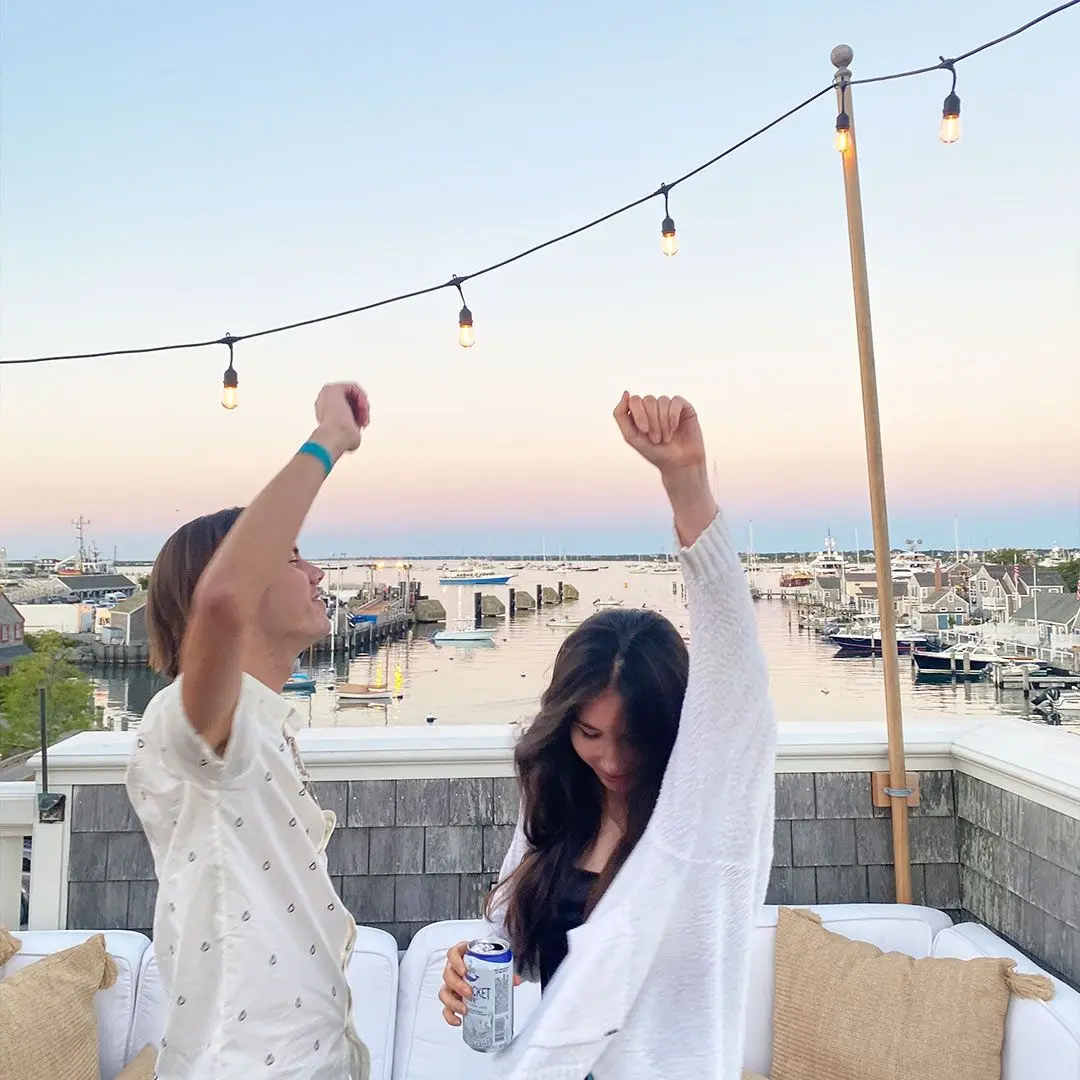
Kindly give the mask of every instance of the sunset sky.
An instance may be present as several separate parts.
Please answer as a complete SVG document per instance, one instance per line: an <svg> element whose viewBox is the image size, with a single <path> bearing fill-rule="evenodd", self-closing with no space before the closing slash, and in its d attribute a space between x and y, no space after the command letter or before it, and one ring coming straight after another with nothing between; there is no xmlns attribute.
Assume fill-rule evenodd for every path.
<svg viewBox="0 0 1080 1080"><path fill-rule="evenodd" d="M589 220L695 166L829 82L831 46L850 42L856 78L932 63L1009 30L1044 9L1040 0L942 3L646 2L324 4L308 9L278 2L89 5L60 1L6 6L0 37L0 355L7 358L218 337L350 307L466 273ZM12 558L72 551L71 518L84 514L101 549L147 559L183 519L250 498L312 430L312 401L323 381L355 377L370 391L374 418L362 451L335 469L302 537L312 554L654 551L671 542L657 479L621 444L609 413L622 391L684 394L699 408L729 519L762 550L819 548L828 527L847 548L870 537L861 405L840 161L831 143L836 106L830 95L671 194L681 253L661 256L659 201L466 286L478 343L469 351L456 346L457 294L447 291L351 318L238 345L239 409L220 408L223 348L0 369L0 544ZM956 516L962 546L1080 544L1080 6L958 67L964 138L948 147L936 138L947 74L856 88L855 96L893 546L910 536L951 547Z"/></svg>

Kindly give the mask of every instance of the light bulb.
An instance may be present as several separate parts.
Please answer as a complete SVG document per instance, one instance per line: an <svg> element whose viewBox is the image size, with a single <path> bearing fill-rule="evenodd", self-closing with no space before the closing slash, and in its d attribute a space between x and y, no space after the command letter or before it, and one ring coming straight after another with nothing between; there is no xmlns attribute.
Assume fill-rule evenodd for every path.
<svg viewBox="0 0 1080 1080"><path fill-rule="evenodd" d="M221 403L224 408L228 410L234 410L238 405L238 379L236 371L230 364L223 377L223 387L221 399Z"/></svg>
<svg viewBox="0 0 1080 1080"><path fill-rule="evenodd" d="M834 145L839 152L844 153L853 149L853 141L849 118L846 112L842 112L837 116L835 135L835 140Z"/></svg>
<svg viewBox="0 0 1080 1080"><path fill-rule="evenodd" d="M953 92L946 97L943 108L943 113L939 131L939 139L946 144L950 144L958 141L961 135L960 106L960 98Z"/></svg>
<svg viewBox="0 0 1080 1080"><path fill-rule="evenodd" d="M466 348L472 347L475 342L475 334L472 315L467 306L463 306L459 314L459 328L458 343L461 347Z"/></svg>
<svg viewBox="0 0 1080 1080"><path fill-rule="evenodd" d="M674 256L678 251L678 243L674 221L670 216L666 216L662 223L662 232L661 249L663 254L667 256Z"/></svg>

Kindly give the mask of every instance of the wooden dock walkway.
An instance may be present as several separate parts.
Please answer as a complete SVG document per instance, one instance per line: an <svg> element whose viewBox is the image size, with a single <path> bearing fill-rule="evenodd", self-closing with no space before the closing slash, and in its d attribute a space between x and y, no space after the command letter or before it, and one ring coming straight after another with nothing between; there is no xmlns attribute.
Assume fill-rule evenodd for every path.
<svg viewBox="0 0 1080 1080"><path fill-rule="evenodd" d="M369 651L382 642L402 636L414 625L412 612L397 612L379 616L377 621L360 622L352 626L345 626L312 647L313 656L320 659L332 655L356 656ZM78 658L81 662L100 667L119 667L144 666L149 662L147 643L119 644L105 644L95 639L82 642Z"/></svg>

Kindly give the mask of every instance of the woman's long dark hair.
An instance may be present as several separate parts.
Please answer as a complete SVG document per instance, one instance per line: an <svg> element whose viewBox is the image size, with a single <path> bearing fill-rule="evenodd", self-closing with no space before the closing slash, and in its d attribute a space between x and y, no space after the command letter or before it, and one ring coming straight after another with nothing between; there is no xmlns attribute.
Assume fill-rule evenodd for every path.
<svg viewBox="0 0 1080 1080"><path fill-rule="evenodd" d="M571 732L583 708L609 690L621 700L624 735L637 760L637 774L628 795L627 831L590 892L586 915L593 909L645 831L654 808L676 736L688 675L688 648L672 624L655 612L641 609L619 610L596 613L568 636L557 654L550 685L542 697L539 713L515 749L515 767L521 791L524 831L530 850L513 874L488 897L489 914L499 898L506 896L505 926L517 959L526 969L537 966L540 935L570 872L598 834L603 806L603 788L592 769L579 758L571 742Z"/></svg>

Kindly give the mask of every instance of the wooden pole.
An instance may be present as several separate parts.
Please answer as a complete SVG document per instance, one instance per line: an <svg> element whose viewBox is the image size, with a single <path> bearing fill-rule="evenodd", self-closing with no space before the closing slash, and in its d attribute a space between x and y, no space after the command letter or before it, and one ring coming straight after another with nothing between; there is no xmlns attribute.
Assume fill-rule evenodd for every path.
<svg viewBox="0 0 1080 1080"><path fill-rule="evenodd" d="M847 113L850 123L850 146L841 153L842 160L862 394L866 449L881 630L882 654L885 682L885 706L888 737L889 785L897 903L911 903L912 897L908 829L907 788L893 586L882 447L865 244L857 156L857 145L850 83L853 52L847 45L839 45L831 52L839 112Z"/></svg>

